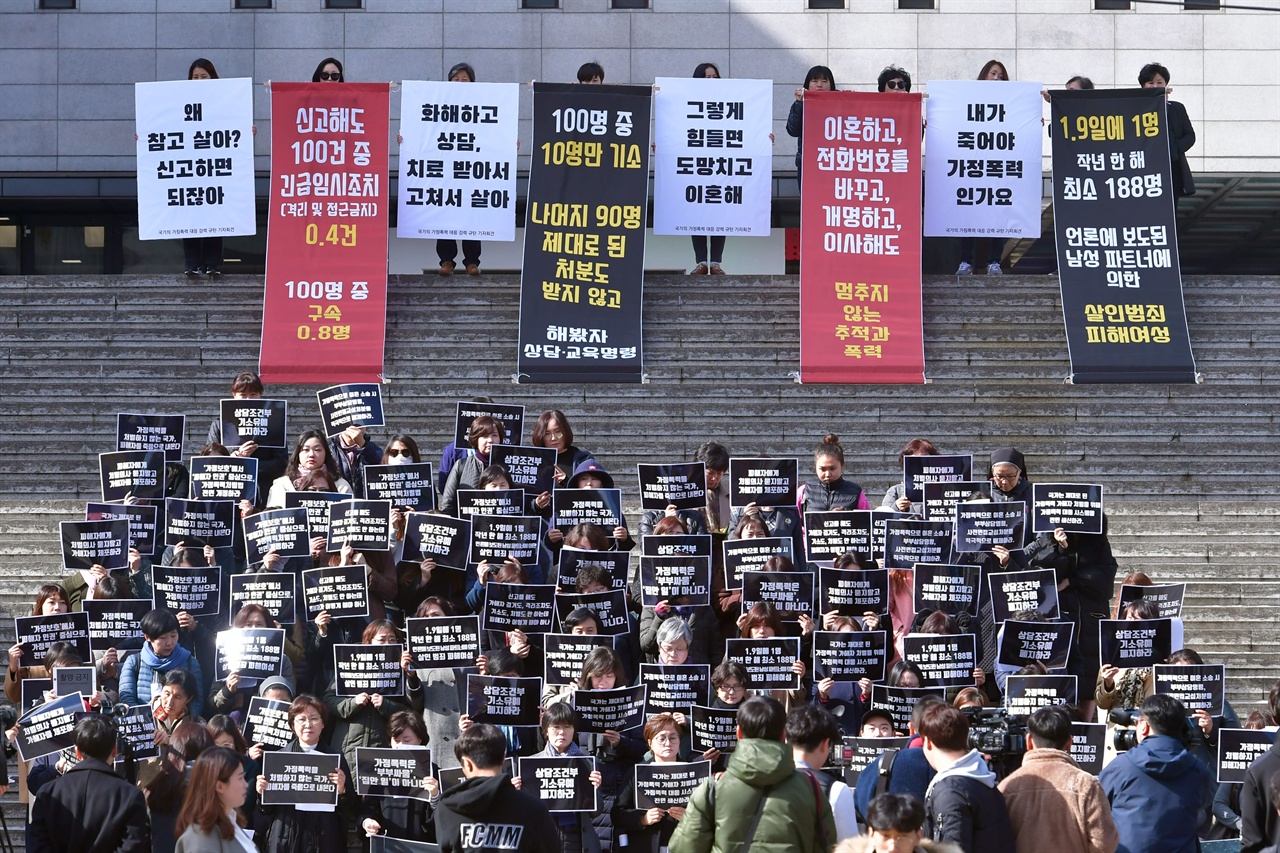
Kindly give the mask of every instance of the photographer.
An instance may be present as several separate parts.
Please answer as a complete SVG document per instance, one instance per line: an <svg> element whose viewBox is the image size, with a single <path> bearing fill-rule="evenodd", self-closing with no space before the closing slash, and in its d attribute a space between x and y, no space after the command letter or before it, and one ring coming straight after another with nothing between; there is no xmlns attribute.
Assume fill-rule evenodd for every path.
<svg viewBox="0 0 1280 853"><path fill-rule="evenodd" d="M1099 779L1110 803L1120 840L1118 853L1195 853L1200 849L1197 834L1198 817L1215 792L1213 773L1188 752L1184 744L1189 733L1185 709L1179 701L1167 695L1152 695L1143 700L1136 724L1137 746L1121 754L1101 772Z"/></svg>

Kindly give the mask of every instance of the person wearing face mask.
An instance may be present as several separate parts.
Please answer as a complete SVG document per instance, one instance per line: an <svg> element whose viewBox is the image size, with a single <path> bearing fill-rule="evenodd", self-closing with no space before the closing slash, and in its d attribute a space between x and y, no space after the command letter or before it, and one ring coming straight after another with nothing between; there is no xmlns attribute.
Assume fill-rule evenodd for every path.
<svg viewBox="0 0 1280 853"><path fill-rule="evenodd" d="M426 799L403 797L383 797L367 796L362 799L358 812L361 828L368 837L382 835L387 837L435 843L434 808L439 803L441 792L438 780L430 775L421 780L422 787L429 793ZM407 710L393 713L386 724L392 750L425 748L428 742L428 735L422 719L415 711Z"/></svg>
<svg viewBox="0 0 1280 853"><path fill-rule="evenodd" d="M798 186L802 187L801 176L803 141L803 99L805 91L832 91L836 89L833 72L827 67L818 65L810 68L806 75L802 88L797 88L794 93L795 101L791 105L786 124L786 129L789 135L797 139L797 148L795 158Z"/></svg>

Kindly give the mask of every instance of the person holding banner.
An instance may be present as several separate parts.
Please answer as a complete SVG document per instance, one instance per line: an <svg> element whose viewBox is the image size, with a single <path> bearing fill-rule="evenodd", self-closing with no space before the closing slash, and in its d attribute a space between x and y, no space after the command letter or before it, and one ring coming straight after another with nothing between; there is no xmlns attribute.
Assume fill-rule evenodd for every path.
<svg viewBox="0 0 1280 853"><path fill-rule="evenodd" d="M898 483L888 489L881 504L881 508L891 508L901 512L913 512L913 505L907 494L905 483ZM939 452L930 440L922 438L916 438L907 442L903 449L898 455L898 470L902 470L904 456L918 456L939 455Z"/></svg>
<svg viewBox="0 0 1280 853"><path fill-rule="evenodd" d="M978 237L960 237L960 263L955 275L960 276L973 275ZM998 252L995 261L991 261L992 246L998 238L983 238L983 253L977 267L986 266L988 275L1002 275L1001 258ZM1009 75L1003 63L993 59L986 63L977 78L981 81L1009 81Z"/></svg>
<svg viewBox="0 0 1280 853"><path fill-rule="evenodd" d="M451 276L456 268L456 260L458 252L458 241L451 239L437 239L436 250L440 263L439 276ZM462 240L463 264L468 275L477 276L481 273L479 267L481 249L481 240ZM474 68L467 63L461 62L454 65L449 71L446 78L449 82L475 83L476 79Z"/></svg>
<svg viewBox="0 0 1280 853"><path fill-rule="evenodd" d="M223 260L223 239L219 237L205 237L201 238L186 238L182 240L185 262L185 275L192 277L203 275L214 277L221 277L222 273L220 268ZM203 58L197 58L190 65L187 80L201 80L218 79L218 74L212 62Z"/></svg>
<svg viewBox="0 0 1280 853"><path fill-rule="evenodd" d="M200 664L193 653L179 644L179 619L167 610L155 609L146 614L139 623L146 642L139 653L127 657L121 666L119 699L122 703L133 706L149 702L162 693L165 674L177 669L188 670L197 686L202 683ZM193 716L200 716L203 704L203 697L196 686L190 692L190 708Z"/></svg>
<svg viewBox="0 0 1280 853"><path fill-rule="evenodd" d="M250 835L245 832L238 811L245 803L249 785L242 772L239 756L231 749L215 747L200 754L192 767L190 783L175 828L177 835L176 853L256 853L257 849Z"/></svg>
<svg viewBox="0 0 1280 853"><path fill-rule="evenodd" d="M785 127L789 135L797 139L795 162L797 173L797 184L802 188L801 179L803 116L803 96L805 91L834 91L836 87L833 74L828 67L818 65L810 68L806 75L802 88L797 88L794 93L795 101L791 105Z"/></svg>
<svg viewBox="0 0 1280 853"><path fill-rule="evenodd" d="M267 501L267 508L283 508L285 504L285 493L304 489L299 483L315 490L315 484L324 485L321 490L339 492L349 495L354 495L351 483L339 476L336 464L328 451L326 438L320 430L309 429L300 434L286 465L285 473L272 483Z"/></svg>
<svg viewBox="0 0 1280 853"><path fill-rule="evenodd" d="M341 62L337 58L329 57L322 60L316 68L311 79L312 83L325 82L345 82L344 70Z"/></svg>
<svg viewBox="0 0 1280 853"><path fill-rule="evenodd" d="M1195 194L1195 183L1186 159L1186 152L1196 143L1196 136L1185 107L1180 103L1169 100L1166 94L1167 129L1170 153L1174 204L1181 197ZM1149 63L1142 68L1138 76L1139 85L1144 88L1169 89L1168 84L1171 77L1167 68L1159 63Z"/></svg>

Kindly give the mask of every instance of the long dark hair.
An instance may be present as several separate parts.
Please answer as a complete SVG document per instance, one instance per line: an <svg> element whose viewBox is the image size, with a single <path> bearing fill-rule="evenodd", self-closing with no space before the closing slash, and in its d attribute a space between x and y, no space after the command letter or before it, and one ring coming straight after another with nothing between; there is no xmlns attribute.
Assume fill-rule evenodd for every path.
<svg viewBox="0 0 1280 853"><path fill-rule="evenodd" d="M203 58L197 58L191 63L188 73L188 80L193 79L193 73L198 67L204 70L209 74L211 79L218 79L219 76L212 62Z"/></svg>
<svg viewBox="0 0 1280 853"><path fill-rule="evenodd" d="M339 78L338 82L345 82L345 72L342 63L336 58L332 57L328 57L320 61L313 73L312 82L327 82L321 80L320 75L325 66L331 63L337 66L339 74Z"/></svg>
<svg viewBox="0 0 1280 853"><path fill-rule="evenodd" d="M694 78L706 78L706 70L711 69L715 71L715 79L721 79L721 74L718 68L714 63L704 62L696 66L692 76Z"/></svg>
<svg viewBox="0 0 1280 853"><path fill-rule="evenodd" d="M301 450L308 440L315 438L320 441L325 451L325 458L324 467L334 484L340 477L326 436L321 430L309 429L301 433L289 458L285 472L290 481L296 480L299 476L299 458Z"/></svg>

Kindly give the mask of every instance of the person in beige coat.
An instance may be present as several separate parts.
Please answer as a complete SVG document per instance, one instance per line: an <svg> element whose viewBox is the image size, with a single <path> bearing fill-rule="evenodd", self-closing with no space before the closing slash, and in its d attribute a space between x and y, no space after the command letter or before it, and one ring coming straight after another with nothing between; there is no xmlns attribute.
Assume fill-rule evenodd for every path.
<svg viewBox="0 0 1280 853"><path fill-rule="evenodd" d="M1021 767L999 784L1014 830L1018 853L1114 853L1120 841L1107 798L1098 780L1078 767L1069 755L1072 733L1070 716L1063 707L1045 707L1035 711L1028 718L1027 750Z"/></svg>

